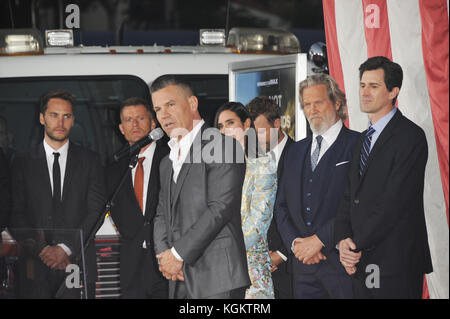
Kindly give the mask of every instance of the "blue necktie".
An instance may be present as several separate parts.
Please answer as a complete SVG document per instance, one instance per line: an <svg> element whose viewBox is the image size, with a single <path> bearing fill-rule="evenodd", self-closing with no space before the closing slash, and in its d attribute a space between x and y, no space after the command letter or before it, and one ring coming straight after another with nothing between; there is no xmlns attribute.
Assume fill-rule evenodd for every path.
<svg viewBox="0 0 450 319"><path fill-rule="evenodd" d="M319 136L316 137L317 144L316 147L311 156L311 163L312 171L314 171L318 163L319 155L320 153L321 143L323 139L323 137L319 135Z"/></svg>
<svg viewBox="0 0 450 319"><path fill-rule="evenodd" d="M367 164L367 162L370 152L370 148L371 144L372 136L375 132L371 125L366 132L365 135L362 148L361 150L360 167L360 172L359 170L360 176L361 176Z"/></svg>

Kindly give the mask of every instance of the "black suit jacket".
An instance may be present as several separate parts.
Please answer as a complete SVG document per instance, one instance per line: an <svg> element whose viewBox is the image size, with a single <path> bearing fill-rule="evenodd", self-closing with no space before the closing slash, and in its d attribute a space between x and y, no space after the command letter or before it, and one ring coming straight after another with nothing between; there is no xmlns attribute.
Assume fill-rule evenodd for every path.
<svg viewBox="0 0 450 319"><path fill-rule="evenodd" d="M17 155L13 162L12 173L12 187L13 201L11 221L11 226L15 228L32 228L81 229L84 237L82 241L85 241L103 210L105 203L104 169L101 165L99 156L91 151L71 143L69 145L62 197L62 210L58 216L52 217L52 192L44 147L42 143L27 151ZM92 242L86 252L87 283L95 282L97 276L95 252L94 244ZM43 243L48 244L63 243L71 249L73 255L77 254L80 248L79 241L73 243L72 236L58 235L54 243Z"/></svg>
<svg viewBox="0 0 450 319"><path fill-rule="evenodd" d="M0 232L3 227L7 227L9 222L11 193L10 188L10 169L6 158L3 153L2 149L0 149Z"/></svg>
<svg viewBox="0 0 450 319"><path fill-rule="evenodd" d="M288 268L288 262L283 262L278 266L278 270L272 273L272 277L275 291L275 297L278 299L288 299L293 298L292 285L292 280L290 272ZM267 236L268 238L268 246L270 251L279 251L288 258L289 252L283 243L276 223L276 211L274 208L272 222L269 227ZM295 142L287 135L287 140L280 157L277 169L277 178L279 183L284 167L284 161L289 145Z"/></svg>
<svg viewBox="0 0 450 319"><path fill-rule="evenodd" d="M140 208L135 195L130 170L127 177L114 202L114 206L111 209L111 215L119 231L121 238L121 262L120 273L122 294L124 298L131 297L136 298L135 289L136 281L141 279L132 277L135 275L141 273L140 269L146 266L149 273L148 282L141 282L142 287L150 288L164 279L158 269L156 258L154 253L153 236L153 219L156 213L160 187L160 181L159 166L162 158L169 153L169 149L167 145L157 142L156 148L153 156L147 193L146 208L145 214L143 214ZM128 167L131 158L124 158L124 159L109 166L107 170L108 193L112 195ZM147 253L151 253L151 258L144 258L142 246L144 241L147 243ZM143 260L149 260L150 264L144 263L143 265Z"/></svg>
<svg viewBox="0 0 450 319"><path fill-rule="evenodd" d="M424 215L423 196L425 165L427 161L428 151L426 138L422 129L406 118L397 110L395 114L380 135L370 153L366 168L361 177L359 175L360 154L365 132L361 135L354 148L352 156L352 165L349 172L349 178L342 203L335 222L335 244L348 237L352 238L358 250L362 250L362 256L360 261L357 265L357 277L362 278L366 273L366 265L375 264L379 266L381 277L402 273L417 281L418 275L432 272L432 267Z"/></svg>

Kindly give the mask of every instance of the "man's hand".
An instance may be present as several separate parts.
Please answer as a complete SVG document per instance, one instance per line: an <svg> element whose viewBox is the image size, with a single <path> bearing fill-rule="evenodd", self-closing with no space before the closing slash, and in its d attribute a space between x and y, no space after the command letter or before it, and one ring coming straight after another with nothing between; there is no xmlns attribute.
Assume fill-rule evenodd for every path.
<svg viewBox="0 0 450 319"><path fill-rule="evenodd" d="M304 264L309 265L316 264L323 260L325 260L327 259L325 255L323 255L320 251L315 255L313 256L309 259L303 261Z"/></svg>
<svg viewBox="0 0 450 319"><path fill-rule="evenodd" d="M351 238L347 238L345 239L340 241L339 244L339 251L340 261L342 265L346 268L347 273L352 272L356 272L356 268L355 266L360 260L362 253L360 252L357 253L349 249L356 250L357 247Z"/></svg>
<svg viewBox="0 0 450 319"><path fill-rule="evenodd" d="M296 258L300 261L306 264L311 261L314 263L321 262L319 261L327 258L322 254L320 252L323 246L322 242L320 240L317 236L318 235L314 235L309 237L303 238L299 238L294 241L294 249L293 251Z"/></svg>
<svg viewBox="0 0 450 319"><path fill-rule="evenodd" d="M284 261L280 255L277 252L269 251L270 256L271 260L271 269L270 267L271 272L278 270L278 265L284 262Z"/></svg>
<svg viewBox="0 0 450 319"><path fill-rule="evenodd" d="M180 270L180 271L177 275L177 280L182 281L184 281L184 275L182 270Z"/></svg>
<svg viewBox="0 0 450 319"><path fill-rule="evenodd" d="M65 270L67 266L71 263L69 258L68 256L62 248L58 246L48 246L43 249L39 255L44 264L53 269L61 270Z"/></svg>
<svg viewBox="0 0 450 319"><path fill-rule="evenodd" d="M356 267L354 266L352 267L344 267L348 275L354 275L352 274L356 273Z"/></svg>
<svg viewBox="0 0 450 319"><path fill-rule="evenodd" d="M177 278L184 278L182 271L183 262L179 261L172 253L170 249L167 250L157 255L156 256L158 260L159 265L159 269L165 278L169 280L180 280ZM181 270L181 275L179 274Z"/></svg>

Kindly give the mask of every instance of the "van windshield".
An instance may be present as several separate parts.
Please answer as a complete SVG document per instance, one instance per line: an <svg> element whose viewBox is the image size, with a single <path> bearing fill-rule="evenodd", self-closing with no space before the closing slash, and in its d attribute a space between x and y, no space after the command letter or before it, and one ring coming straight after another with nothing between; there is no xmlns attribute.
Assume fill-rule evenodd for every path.
<svg viewBox="0 0 450 319"><path fill-rule="evenodd" d="M43 138L43 128L39 121L39 111L40 99L45 93L59 89L67 90L77 99L74 110L75 118L75 124L70 133L70 140L100 154L104 163L108 161L116 151L122 147L125 141L118 127L119 121L119 109L121 101L131 97L138 97L150 100L149 88L144 81L138 77L125 75L109 76L75 76L53 77L5 78L0 79L0 146L10 162L16 153L27 149L42 142Z"/></svg>

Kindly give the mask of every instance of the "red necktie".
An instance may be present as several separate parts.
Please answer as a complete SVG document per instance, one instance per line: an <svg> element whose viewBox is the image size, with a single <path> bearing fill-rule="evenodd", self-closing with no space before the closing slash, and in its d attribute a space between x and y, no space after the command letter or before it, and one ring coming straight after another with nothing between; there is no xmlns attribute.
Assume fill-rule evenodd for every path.
<svg viewBox="0 0 450 319"><path fill-rule="evenodd" d="M142 212L143 212L143 201L144 181L144 173L143 166L142 164L145 158L146 157L139 157L138 162L135 174L134 187L135 195L140 207Z"/></svg>

